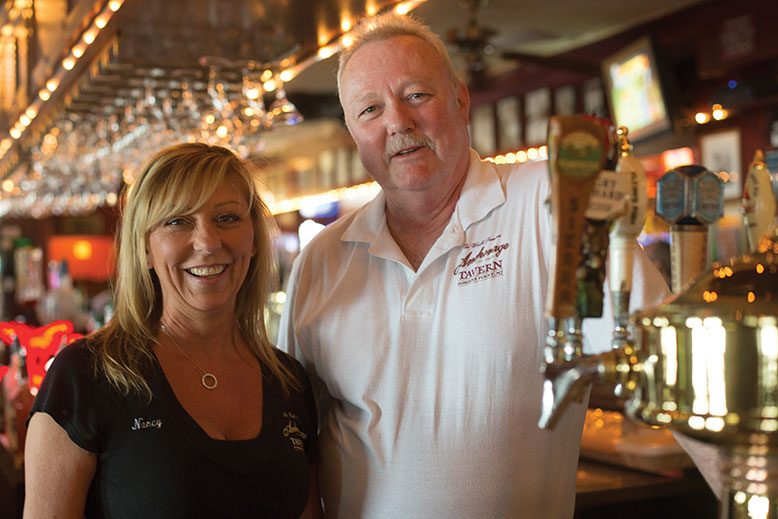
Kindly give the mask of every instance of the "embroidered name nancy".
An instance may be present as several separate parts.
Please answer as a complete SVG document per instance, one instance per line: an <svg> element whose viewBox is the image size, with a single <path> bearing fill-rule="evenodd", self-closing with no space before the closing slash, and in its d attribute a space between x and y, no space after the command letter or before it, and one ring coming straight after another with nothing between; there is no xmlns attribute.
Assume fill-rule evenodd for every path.
<svg viewBox="0 0 778 519"><path fill-rule="evenodd" d="M143 429L152 428L161 429L163 421L159 418L149 420L142 418L135 418L131 430L135 431Z"/></svg>
<svg viewBox="0 0 778 519"><path fill-rule="evenodd" d="M464 244L465 254L458 261L453 273L457 280L459 287L473 282L503 275L503 259L499 258L509 247L509 243L500 241L501 235L497 235L478 242Z"/></svg>
<svg viewBox="0 0 778 519"><path fill-rule="evenodd" d="M304 441L307 437L306 433L300 429L298 423L299 419L293 412L286 411L281 414L285 422L286 422L282 430L283 436L288 439L295 450L300 452L304 452Z"/></svg>

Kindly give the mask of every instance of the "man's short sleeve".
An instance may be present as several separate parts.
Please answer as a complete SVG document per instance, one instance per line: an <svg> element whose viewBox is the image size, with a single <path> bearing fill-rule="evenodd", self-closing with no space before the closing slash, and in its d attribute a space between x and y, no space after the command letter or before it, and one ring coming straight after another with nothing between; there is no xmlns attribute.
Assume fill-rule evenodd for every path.
<svg viewBox="0 0 778 519"><path fill-rule="evenodd" d="M84 341L79 341L65 348L57 354L46 375L37 395L30 413L30 418L35 413L40 412L48 414L65 430L72 441L85 450L95 453L100 450L100 440L98 432L98 399L100 395L94 372L94 356Z"/></svg>

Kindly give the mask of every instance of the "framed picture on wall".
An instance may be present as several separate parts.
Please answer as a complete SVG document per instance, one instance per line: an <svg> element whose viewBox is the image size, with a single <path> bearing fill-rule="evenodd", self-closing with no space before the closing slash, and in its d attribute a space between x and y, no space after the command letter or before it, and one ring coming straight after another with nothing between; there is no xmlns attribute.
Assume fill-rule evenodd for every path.
<svg viewBox="0 0 778 519"><path fill-rule="evenodd" d="M495 119L494 118L494 106L490 104L485 104L473 108L471 119L471 139L473 147L477 152L483 156L493 155L496 150Z"/></svg>
<svg viewBox="0 0 778 519"><path fill-rule="evenodd" d="M352 183L361 183L369 181L370 178L366 170L356 149L357 148L349 147L348 148L344 148L351 158L350 181Z"/></svg>
<svg viewBox="0 0 778 519"><path fill-rule="evenodd" d="M498 148L502 151L506 151L513 150L520 147L522 143L521 127L520 123L521 113L519 98L514 96L504 98L499 100L496 105L498 126Z"/></svg>
<svg viewBox="0 0 778 519"><path fill-rule="evenodd" d="M333 185L336 174L336 168L338 164L337 158L334 149L325 149L319 154L318 161L319 185L323 188L329 188Z"/></svg>
<svg viewBox="0 0 778 519"><path fill-rule="evenodd" d="M593 78L583 83L583 107L584 113L600 117L607 117L608 113L606 106L603 85L601 78Z"/></svg>
<svg viewBox="0 0 778 519"><path fill-rule="evenodd" d="M546 142L548 121L551 111L551 90L548 88L541 88L528 92L525 96L525 103L524 107L526 118L526 144L531 145L538 145Z"/></svg>
<svg viewBox="0 0 778 519"><path fill-rule="evenodd" d="M568 85L556 89L554 94L555 100L555 109L554 113L557 115L573 115L576 111L576 93L575 89L572 85Z"/></svg>
<svg viewBox="0 0 778 519"><path fill-rule="evenodd" d="M718 132L702 135L699 142L700 148L701 164L709 170L720 175L725 179L724 190L724 199L731 199L740 197L742 191L741 186L743 173L741 159L741 142L739 129L735 128Z"/></svg>
<svg viewBox="0 0 778 519"><path fill-rule="evenodd" d="M333 176L332 187L342 187L350 185L352 182L353 171L352 156L348 147L340 147L335 153L337 158L336 163L335 173Z"/></svg>

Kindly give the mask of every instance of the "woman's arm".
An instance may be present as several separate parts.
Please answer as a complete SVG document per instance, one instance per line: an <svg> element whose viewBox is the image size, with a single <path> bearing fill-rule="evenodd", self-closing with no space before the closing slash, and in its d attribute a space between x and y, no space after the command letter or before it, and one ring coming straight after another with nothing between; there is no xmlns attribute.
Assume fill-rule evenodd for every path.
<svg viewBox="0 0 778 519"><path fill-rule="evenodd" d="M309 495L305 510L299 519L320 519L322 516L320 492L319 492L317 471L314 465L310 467L309 474Z"/></svg>
<svg viewBox="0 0 778 519"><path fill-rule="evenodd" d="M47 414L38 411L30 418L25 447L25 494L24 519L51 518L63 519L76 518L83 518L87 494L96 469L96 455L81 448L72 441L64 429Z"/></svg>

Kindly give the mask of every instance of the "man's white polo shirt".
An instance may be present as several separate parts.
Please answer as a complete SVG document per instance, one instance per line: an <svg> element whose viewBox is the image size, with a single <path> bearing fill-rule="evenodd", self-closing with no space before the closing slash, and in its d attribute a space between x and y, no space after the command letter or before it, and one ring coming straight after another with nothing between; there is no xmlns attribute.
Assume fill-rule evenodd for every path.
<svg viewBox="0 0 778 519"><path fill-rule="evenodd" d="M318 388L332 397L321 398L321 489L329 515L342 518L503 517L559 518L572 516L580 436L585 404L573 405L552 432L537 429L542 389L541 363L545 329L544 311L551 241L546 162L501 167L483 161L471 150L469 171L452 219L416 272L412 269L386 227L383 192L364 207L332 224L311 242L296 261L289 281L287 305L281 324L279 347L295 355L310 371ZM635 293L632 300L656 302L664 295L662 279L644 255L639 255L635 285L653 284L654 292L647 298ZM587 323L588 350L608 349L611 325Z"/></svg>

